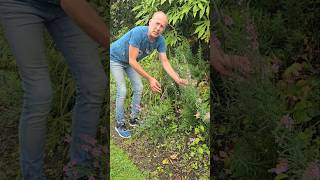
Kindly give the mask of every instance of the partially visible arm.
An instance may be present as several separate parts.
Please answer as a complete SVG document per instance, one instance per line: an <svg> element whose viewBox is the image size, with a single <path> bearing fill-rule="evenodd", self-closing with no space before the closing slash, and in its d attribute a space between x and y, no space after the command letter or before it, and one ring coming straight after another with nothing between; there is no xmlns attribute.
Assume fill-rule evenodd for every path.
<svg viewBox="0 0 320 180"><path fill-rule="evenodd" d="M136 59L137 59L139 53L139 49L131 45L129 45L129 63L131 67L135 70L142 76L149 81L150 86L153 92L161 92L161 86L159 82L154 78L147 73L140 65L137 61Z"/></svg>
<svg viewBox="0 0 320 180"><path fill-rule="evenodd" d="M224 76L230 77L234 75L234 71L239 71L242 76L247 77L248 77L252 70L252 68L249 59L245 56L241 56L225 54L223 51L217 44L219 44L218 41L214 35L214 34L211 35L210 44L210 63L217 72Z"/></svg>
<svg viewBox="0 0 320 180"><path fill-rule="evenodd" d="M86 33L102 46L106 48L109 44L109 30L107 26L103 20L97 13L90 5L86 0L61 0L60 3L61 6L68 16L70 16Z"/></svg>
<svg viewBox="0 0 320 180"><path fill-rule="evenodd" d="M222 75L227 76L231 76L232 72L231 68L226 67L224 64L229 63L225 61L227 61L228 60L224 58L224 56L223 52L214 45L211 45L210 50L210 63L214 68L217 71Z"/></svg>
<svg viewBox="0 0 320 180"><path fill-rule="evenodd" d="M163 67L168 74L173 80L177 82L178 80L179 82L180 77L178 75L174 70L171 65L167 57L166 53L159 53L159 58L161 62Z"/></svg>
<svg viewBox="0 0 320 180"><path fill-rule="evenodd" d="M159 53L159 58L161 62L163 67L168 74L176 83L180 85L184 85L187 84L187 80L183 79L182 80L176 72L175 72L170 63L167 57L166 53Z"/></svg>
<svg viewBox="0 0 320 180"><path fill-rule="evenodd" d="M141 66L137 61L136 59L137 59L139 53L139 49L131 45L129 45L129 62L130 66L134 69L142 76L147 80L149 81L153 77L148 74Z"/></svg>

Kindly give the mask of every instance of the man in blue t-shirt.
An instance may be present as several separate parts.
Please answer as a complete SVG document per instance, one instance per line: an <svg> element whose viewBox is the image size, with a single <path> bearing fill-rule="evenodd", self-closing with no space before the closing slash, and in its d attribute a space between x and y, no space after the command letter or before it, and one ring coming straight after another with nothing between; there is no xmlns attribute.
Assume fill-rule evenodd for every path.
<svg viewBox="0 0 320 180"><path fill-rule="evenodd" d="M131 137L131 132L125 127L124 108L124 101L126 94L126 85L124 75L125 72L130 80L133 87L133 97L131 105L131 113L129 123L131 126L135 126L139 125L139 121L138 117L140 109L140 104L143 86L140 76L141 76L148 80L150 86L153 92L161 93L161 86L159 82L142 68L138 62L146 56L152 53L153 49L159 51L159 58L162 63L163 67L170 77L179 85L185 85L188 83L186 79L181 79L171 66L167 57L166 53L165 38L160 34L164 31L167 24L167 17L164 12L158 11L152 17L149 22L149 26L139 26L132 29L116 41L111 44L110 51L110 64L111 72L117 84L116 107L116 130L121 137L126 138Z"/></svg>

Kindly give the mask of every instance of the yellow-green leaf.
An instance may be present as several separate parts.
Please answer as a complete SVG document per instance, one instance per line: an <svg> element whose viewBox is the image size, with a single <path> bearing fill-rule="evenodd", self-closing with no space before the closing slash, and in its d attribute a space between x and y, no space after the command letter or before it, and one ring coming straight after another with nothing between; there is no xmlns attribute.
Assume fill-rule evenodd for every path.
<svg viewBox="0 0 320 180"><path fill-rule="evenodd" d="M201 10L204 9L203 5L201 4L203 3L198 3L198 6Z"/></svg>
<svg viewBox="0 0 320 180"><path fill-rule="evenodd" d="M169 164L169 160L167 158L162 160L162 164L167 165L165 164Z"/></svg>

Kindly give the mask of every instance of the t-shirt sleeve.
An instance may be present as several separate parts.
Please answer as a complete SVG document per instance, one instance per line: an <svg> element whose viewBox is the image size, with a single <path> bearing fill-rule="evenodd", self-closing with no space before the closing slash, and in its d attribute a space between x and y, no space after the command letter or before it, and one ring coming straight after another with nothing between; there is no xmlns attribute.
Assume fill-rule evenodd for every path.
<svg viewBox="0 0 320 180"><path fill-rule="evenodd" d="M137 28L133 28L135 29L132 29L131 35L129 41L129 45L131 45L139 49L141 49L141 45L142 37L143 34L141 30Z"/></svg>
<svg viewBox="0 0 320 180"><path fill-rule="evenodd" d="M157 49L157 50L159 53L163 53L166 52L166 47L165 40L163 36L161 36L159 40L159 45Z"/></svg>

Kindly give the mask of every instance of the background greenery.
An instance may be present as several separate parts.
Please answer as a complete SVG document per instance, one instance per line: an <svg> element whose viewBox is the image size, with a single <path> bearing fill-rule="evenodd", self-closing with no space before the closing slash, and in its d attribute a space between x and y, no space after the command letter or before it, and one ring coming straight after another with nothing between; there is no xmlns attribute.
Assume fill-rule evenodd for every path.
<svg viewBox="0 0 320 180"><path fill-rule="evenodd" d="M247 56L251 62L253 72L248 79L241 80L234 78L224 78L213 72L212 94L213 126L210 136L212 140L212 161L216 166L211 170L217 179L320 179L319 151L320 147L319 126L320 109L319 104L320 81L319 74L320 70L319 57L319 22L320 16L319 1L303 1L291 0L275 1L271 0L261 1L254 0L248 1L229 1L213 0L211 6L212 10L212 32L216 34L221 43L221 47L226 53Z"/></svg>
<svg viewBox="0 0 320 180"><path fill-rule="evenodd" d="M169 23L164 34L167 46L167 52L170 62L173 67L182 78L186 78L190 80L190 85L183 87L178 87L163 69L159 60L156 52L145 58L141 63L144 69L159 81L162 86L162 94L154 94L151 90L147 81L143 80L144 85L144 89L141 106L142 106L141 117L143 123L140 127L133 130L134 137L129 141L120 140L115 141L115 144L127 150L130 155L140 154L144 150L151 152L150 156L156 156L157 158L148 157L147 153L137 161L145 161L153 165L146 168L141 166L139 168L149 172L149 178L162 179L174 178L193 179L209 179L209 130L209 75L208 62L209 18L209 1L188 1L182 0L178 1L170 0L154 1L156 0L122 1L112 1L111 12L112 42L135 26L140 25L146 25L154 12L161 10L168 14ZM114 121L115 96L116 90L114 79L111 77L111 127L113 127ZM126 103L126 109L127 115L130 111L130 98L132 94L128 81L128 97ZM139 164L136 160L135 164ZM127 148L129 145L131 149Z"/></svg>

